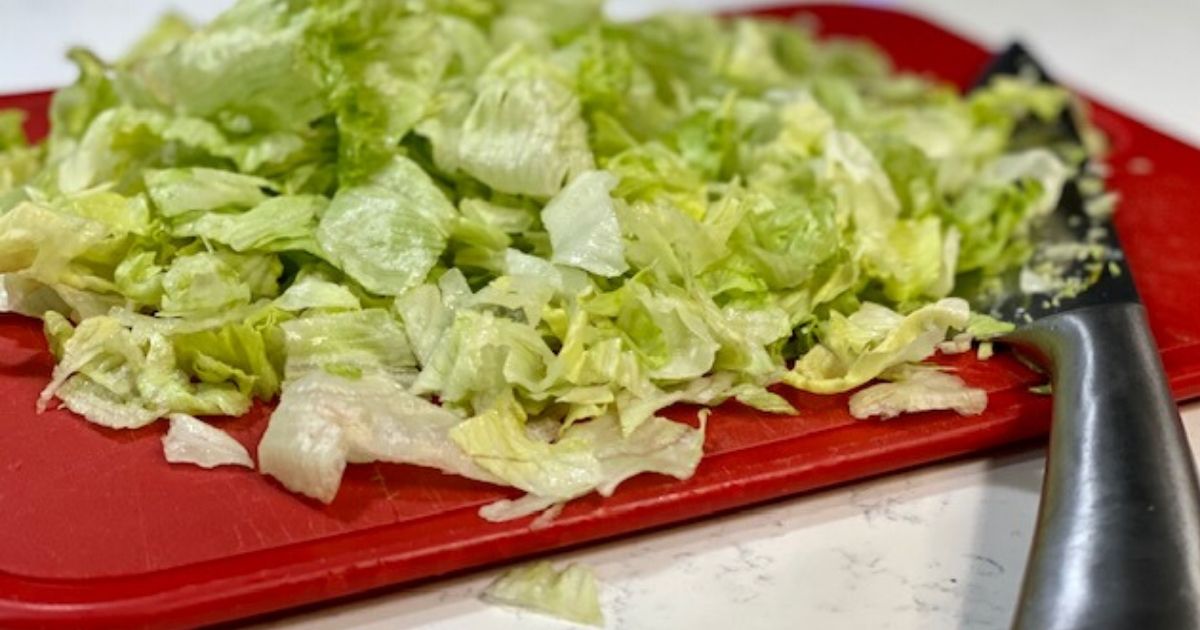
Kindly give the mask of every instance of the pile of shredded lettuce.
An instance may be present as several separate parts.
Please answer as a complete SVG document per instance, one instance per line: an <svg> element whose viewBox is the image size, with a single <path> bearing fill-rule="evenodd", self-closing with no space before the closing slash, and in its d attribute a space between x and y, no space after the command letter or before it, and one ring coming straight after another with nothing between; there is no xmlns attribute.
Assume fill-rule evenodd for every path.
<svg viewBox="0 0 1200 630"><path fill-rule="evenodd" d="M667 420L658 411L682 401L709 407L730 399L768 412L795 413L787 391L846 392L878 378L895 381L862 390L852 407L866 417L939 407L978 414L987 399L955 376L913 364L1004 329L955 296L1020 266L1032 252L1031 228L1052 207L1080 160L1021 135L1029 120L1055 121L1069 102L1062 89L1004 77L964 97L949 85L891 71L885 57L861 41L818 41L800 24L686 15L615 24L587 0L244 0L204 28L168 17L121 59L108 63L81 49L71 52L81 77L53 97L50 136L39 146L27 146L18 113L0 112L0 308L41 318L57 364L39 405L59 404L102 426L131 430L171 416L170 456L177 462L203 451L203 464L252 463L218 428L193 418L242 415L257 400L279 400L257 450L257 468L292 490L326 502L334 499L346 464L379 461L414 464L522 490L526 496L483 508L489 520L547 511L594 490L606 495L629 476L649 471L687 478L702 456L705 426Z"/></svg>

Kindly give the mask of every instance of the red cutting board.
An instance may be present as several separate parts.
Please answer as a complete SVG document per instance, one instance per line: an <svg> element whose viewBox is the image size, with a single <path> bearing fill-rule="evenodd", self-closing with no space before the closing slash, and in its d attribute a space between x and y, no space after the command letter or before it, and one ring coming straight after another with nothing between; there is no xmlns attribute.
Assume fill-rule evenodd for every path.
<svg viewBox="0 0 1200 630"><path fill-rule="evenodd" d="M712 414L705 457L693 479L682 482L659 476L636 477L606 501L593 496L573 503L546 529L530 530L529 519L494 525L476 517L477 508L510 492L404 465L351 466L335 503L324 506L299 498L254 471L206 470L165 464L160 450L161 425L125 432L104 430L61 410L34 415L34 400L53 368L36 322L0 315L0 627L183 627L241 618L698 517L765 500L1042 436L1048 428L1049 399L1027 393L1038 378L1004 353L984 364L962 356L949 361L969 382L990 390L990 408L978 418L931 412L885 423L853 421L846 412L846 396L789 395L801 413L795 418L772 417L729 404ZM1111 185L1124 196L1117 223L1177 398L1200 395L1200 317L1200 152L1098 104L1094 116L1113 141ZM964 87L990 57L985 49L918 18L881 9L816 6L764 11L780 19L808 13L819 18L823 32L867 37L888 51L901 69L930 73ZM266 409L222 424L252 451L266 423ZM44 135L47 94L0 98L0 105L28 108L32 134ZM681 419L695 412L678 408Z"/></svg>

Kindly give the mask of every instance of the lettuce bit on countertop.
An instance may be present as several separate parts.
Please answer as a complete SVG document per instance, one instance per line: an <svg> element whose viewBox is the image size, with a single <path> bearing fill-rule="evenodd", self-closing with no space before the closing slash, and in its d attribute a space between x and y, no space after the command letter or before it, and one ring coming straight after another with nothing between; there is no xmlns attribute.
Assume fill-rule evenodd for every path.
<svg viewBox="0 0 1200 630"><path fill-rule="evenodd" d="M487 602L524 609L582 624L600 627L604 624L597 583L591 570L583 565L571 564L561 570L555 569L549 561L541 561L507 570L487 587L481 597Z"/></svg>
<svg viewBox="0 0 1200 630"><path fill-rule="evenodd" d="M658 411L681 401L709 407L730 399L774 413L794 413L786 387L819 393L847 392L882 376L893 381L856 395L856 416L944 408L975 414L987 400L946 374L913 368L938 350L963 351L1007 327L972 313L959 288L984 285L1030 258L1032 225L1053 209L1064 181L1078 172L1083 149L1031 143L1028 121L1055 121L1070 99L1063 90L1007 77L966 95L930 79L892 72L882 54L861 41L819 41L799 24L672 14L630 24L607 21L595 1L243 0L210 24L195 28L171 16L115 63L75 49L79 80L53 96L49 139L30 147L18 112L0 114L0 309L41 318L58 364L42 396L109 428L134 428L173 416L173 435L229 444L188 417L242 414L254 400L280 400L258 449L258 466L290 489L328 503L334 499L347 463L404 462L523 490L527 496L483 508L486 518L507 519L553 508L592 491L608 495L627 477L649 471L686 479L702 457L705 428L667 420Z"/></svg>

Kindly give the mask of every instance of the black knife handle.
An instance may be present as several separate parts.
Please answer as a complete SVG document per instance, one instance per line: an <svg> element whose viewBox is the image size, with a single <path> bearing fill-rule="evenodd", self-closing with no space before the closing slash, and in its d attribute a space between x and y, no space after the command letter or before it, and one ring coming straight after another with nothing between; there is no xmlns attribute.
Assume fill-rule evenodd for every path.
<svg viewBox="0 0 1200 630"><path fill-rule="evenodd" d="M1051 371L1054 401L1053 421L1046 473L1036 532L1014 623L1016 630L1167 630L1200 628L1200 503L1195 472L1180 421L1141 304L1129 303L1089 307L1045 317L1013 333L1009 341Z"/></svg>

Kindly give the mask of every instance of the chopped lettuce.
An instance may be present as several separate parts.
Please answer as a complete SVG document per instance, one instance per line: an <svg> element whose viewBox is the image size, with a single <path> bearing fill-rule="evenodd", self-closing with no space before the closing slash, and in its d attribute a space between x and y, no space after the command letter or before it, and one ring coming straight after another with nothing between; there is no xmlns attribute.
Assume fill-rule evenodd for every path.
<svg viewBox="0 0 1200 630"><path fill-rule="evenodd" d="M835 314L819 335L821 342L804 355L784 377L785 382L797 388L820 393L835 393L855 388L879 376L886 370L902 364L919 362L932 355L949 330L961 330L967 326L970 312L966 301L956 298L946 298L903 316L883 306L867 302L848 318Z"/></svg>
<svg viewBox="0 0 1200 630"><path fill-rule="evenodd" d="M173 232L176 236L201 238L207 241L226 245L236 252L256 251L260 252L307 251L322 255L313 237L318 217L330 203L327 199L318 195L277 196L263 200L248 211L240 213L206 213L189 220L182 221L174 227Z"/></svg>
<svg viewBox="0 0 1200 630"><path fill-rule="evenodd" d="M44 409L55 396L66 407L99 424L112 428L138 428L172 412L196 415L240 415L249 409L250 395L228 380L196 382L181 365L175 348L168 336L140 325L128 327L112 316L89 317L69 332L60 323L61 352L51 380L38 398L39 409Z"/></svg>
<svg viewBox="0 0 1200 630"><path fill-rule="evenodd" d="M271 188L271 183L264 179L221 170L195 167L190 168L155 170L146 171L144 175L145 187L157 210L165 217L171 218L198 211L210 211L232 207L251 207L266 200L264 189Z"/></svg>
<svg viewBox="0 0 1200 630"><path fill-rule="evenodd" d="M5 199L9 197L15 189L33 177L42 166L42 149L29 146L24 132L25 112L18 110L0 110L0 211L5 210Z"/></svg>
<svg viewBox="0 0 1200 630"><path fill-rule="evenodd" d="M1067 93L1020 78L1000 79L965 96L931 79L890 72L886 58L864 43L820 41L801 25L681 14L621 23L606 21L596 0L412 0L407 2L243 0L207 26L168 17L117 62L72 50L80 79L54 96L49 138L31 146L20 114L0 111L0 310L41 318L57 364L38 405L60 404L107 428L137 428L171 416L168 452L199 462L248 461L195 416L240 415L256 400L279 400L258 448L260 470L306 496L332 502L347 464L376 461L407 463L519 489L525 495L485 506L480 514L495 521L542 513L541 524L569 500L595 491L606 496L628 477L649 471L686 479L702 458L706 427L667 420L660 411L679 402L708 407L730 400L770 413L795 413L784 388L820 393L851 391L854 415L877 416L939 408L976 412L987 398L942 372L914 367L936 352L964 352L1010 327L972 311L963 298L1025 264L1034 250L1034 225L1055 206L1064 182L1078 174L1083 149L1044 130L1070 104Z"/></svg>
<svg viewBox="0 0 1200 630"><path fill-rule="evenodd" d="M597 275L607 277L619 276L629 268L624 259L619 224L610 193L617 183L616 177L601 171L590 171L581 174L546 205L542 212L542 220L550 237L553 262L583 269Z"/></svg>
<svg viewBox="0 0 1200 630"><path fill-rule="evenodd" d="M515 431L511 423L500 425L511 433L508 440L492 440L480 433L484 424L476 418L457 427L451 437L501 479L529 493L515 500L501 500L481 508L480 515L491 521L503 521L545 510L594 490L603 496L610 496L624 480L645 472L654 472L685 480L692 475L703 454L704 427L696 428L659 417L649 418L627 435L623 433L621 424L611 415L573 424L551 445L528 434L527 424L519 427L525 434ZM550 476L543 473L528 477L527 472L540 466L562 466L558 479L571 481L547 486L536 479ZM504 444L503 450L497 450L496 444ZM552 448L548 453L538 450ZM567 447L558 447L566 441Z"/></svg>
<svg viewBox="0 0 1200 630"><path fill-rule="evenodd" d="M307 312L303 317L281 324L286 346L286 373L289 380L297 379L312 371L320 371L355 376L375 372L382 372L397 378L416 377L416 361L402 326L384 309L365 309L323 314Z"/></svg>
<svg viewBox="0 0 1200 630"><path fill-rule="evenodd" d="M987 395L984 390L967 386L961 378L932 367L907 368L889 376L889 381L869 386L852 395L849 403L851 414L860 419L875 417L886 419L902 414L938 410L953 410L962 415L977 415L983 412L987 404Z"/></svg>
<svg viewBox="0 0 1200 630"><path fill-rule="evenodd" d="M488 586L483 594L483 599L493 603L525 609L586 625L603 626L604 620L599 599L598 588L593 573L583 565L573 564L561 570L557 569L547 560L519 567L506 571Z"/></svg>
<svg viewBox="0 0 1200 630"><path fill-rule="evenodd" d="M382 295L397 295L422 283L444 250L450 222L457 212L427 173L411 160L397 155L393 161L374 175L368 182L339 190L322 217L316 232L317 241L333 262L366 289Z"/></svg>
<svg viewBox="0 0 1200 630"><path fill-rule="evenodd" d="M325 277L318 273L309 273L297 278L275 302L275 306L283 310L296 312L314 309L358 310L361 306L361 301L355 293L345 286Z"/></svg>
<svg viewBox="0 0 1200 630"><path fill-rule="evenodd" d="M499 401L490 409L455 426L450 433L451 438L467 455L504 482L534 495L556 501L564 501L589 492L599 484L601 477L600 463L593 445L569 432L551 443L527 433L525 412L512 399Z"/></svg>
<svg viewBox="0 0 1200 630"><path fill-rule="evenodd" d="M972 313L968 321L965 333L974 339L983 340L989 340L1006 334L1015 330L1015 325L1010 322L1002 321L981 313Z"/></svg>
<svg viewBox="0 0 1200 630"><path fill-rule="evenodd" d="M170 414L170 428L163 439L164 458L171 463L188 463L204 468L213 468L225 465L234 465L253 468L254 464L245 448L238 442L223 431L187 414Z"/></svg>
<svg viewBox="0 0 1200 630"><path fill-rule="evenodd" d="M578 99L568 87L551 77L497 77L485 73L479 82L479 91L464 118L456 120L434 119L424 130L433 146L437 166L449 173L464 172L497 192L545 198L555 195L572 179L593 167L593 156L587 141L587 128L582 119ZM535 72L539 70L531 61L528 67L514 68L511 72ZM523 51L515 44L510 57L520 57ZM502 57L492 63L497 65L510 59Z"/></svg>
<svg viewBox="0 0 1200 630"><path fill-rule="evenodd" d="M362 463L377 461L421 465L480 480L493 481L494 477L451 441L447 436L461 421L460 417L426 400L409 393L396 381L380 374L352 378L316 370L296 380L284 392L258 447L259 468L292 490L325 502L333 501L347 462Z"/></svg>

